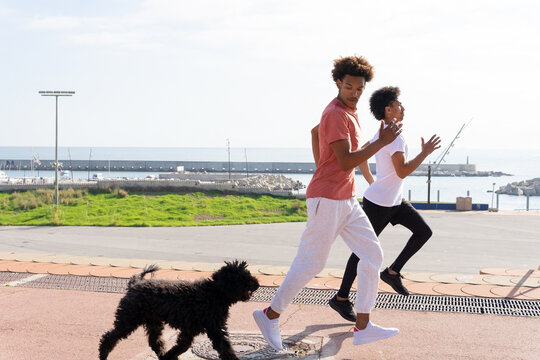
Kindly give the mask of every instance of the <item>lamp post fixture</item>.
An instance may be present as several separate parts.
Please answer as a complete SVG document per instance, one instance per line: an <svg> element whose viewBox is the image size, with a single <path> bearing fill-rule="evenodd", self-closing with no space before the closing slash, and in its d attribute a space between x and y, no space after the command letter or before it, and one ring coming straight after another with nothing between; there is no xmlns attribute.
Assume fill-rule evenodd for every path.
<svg viewBox="0 0 540 360"><path fill-rule="evenodd" d="M226 140L227 141L228 157L228 165L229 181L231 178L231 170L230 153L230 141L228 137Z"/></svg>
<svg viewBox="0 0 540 360"><path fill-rule="evenodd" d="M55 150L55 201L57 207L59 203L58 188L58 96L71 96L75 94L75 91L39 91L40 96L54 96L56 99L56 120L55 125L56 123Z"/></svg>

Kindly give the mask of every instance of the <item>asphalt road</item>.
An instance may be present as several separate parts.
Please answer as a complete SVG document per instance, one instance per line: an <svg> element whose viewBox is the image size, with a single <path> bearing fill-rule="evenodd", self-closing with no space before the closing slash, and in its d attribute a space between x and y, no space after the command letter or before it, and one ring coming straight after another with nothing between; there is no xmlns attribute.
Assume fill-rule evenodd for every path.
<svg viewBox="0 0 540 360"><path fill-rule="evenodd" d="M289 266L296 253L297 245L306 223L282 223L276 224L206 227L164 227L142 228L98 227L38 227L32 226L0 227L0 252L59 254L96 257L132 258L213 263L235 258L244 259L253 264L261 264ZM494 267L525 269L537 269L540 264L540 213L510 212L493 213L483 212L461 212L423 211L422 214L435 233L428 242L409 262L403 270L416 272L477 273L480 269ZM379 237L385 254L384 265L391 264L402 248L410 235L408 230L400 226L388 226ZM343 268L350 254L349 250L339 237L333 246L326 268Z"/></svg>

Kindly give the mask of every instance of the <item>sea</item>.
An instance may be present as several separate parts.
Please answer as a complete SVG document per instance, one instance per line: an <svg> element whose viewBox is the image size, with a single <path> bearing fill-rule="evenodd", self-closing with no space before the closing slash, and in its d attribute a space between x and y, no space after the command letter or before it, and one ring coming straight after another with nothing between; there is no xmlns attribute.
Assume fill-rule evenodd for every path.
<svg viewBox="0 0 540 360"><path fill-rule="evenodd" d="M452 148L442 161L446 163L467 163L476 164L477 170L488 171L498 171L509 174L508 176L488 177L431 177L430 201L455 202L457 197L471 196L473 203L488 204L489 207L497 207L497 195L492 192L504 185L540 177L540 150L510 150L466 149ZM257 148L161 147L60 147L58 151L59 160L85 160L204 161L263 162L314 162L310 148ZM27 160L35 158L52 161L55 157L55 147L0 147L0 160ZM526 210L528 205L529 211L540 211L540 196L529 197L527 206L527 196L498 195L498 205L500 210ZM414 201L426 201L428 196L427 176L408 176L404 182L403 198ZM150 175L159 175L155 172L102 171L103 178L144 178ZM4 170L8 177L54 177L54 171ZM358 170L356 180L357 196L361 197L368 185ZM306 187L309 183L313 174L286 174L286 176L302 182ZM73 171L72 175L74 179L87 179L92 175L87 171ZM443 153L439 149L426 160L433 162ZM409 157L415 156L420 149L410 148ZM298 192L305 194L305 188ZM373 157L369 162L375 162Z"/></svg>

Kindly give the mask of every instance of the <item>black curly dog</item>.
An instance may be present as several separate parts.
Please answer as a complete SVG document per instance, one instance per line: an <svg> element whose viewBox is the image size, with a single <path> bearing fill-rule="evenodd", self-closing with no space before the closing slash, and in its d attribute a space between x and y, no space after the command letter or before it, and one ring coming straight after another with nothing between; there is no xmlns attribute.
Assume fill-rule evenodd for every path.
<svg viewBox="0 0 540 360"><path fill-rule="evenodd" d="M109 354L120 340L127 337L140 326L145 326L149 344L160 360L178 359L178 356L189 349L195 336L205 332L222 360L238 360L229 341L226 323L229 316L229 307L239 301L248 301L253 293L260 285L247 269L247 263L236 260L232 262L225 262L225 266L212 274L211 279L200 280L195 283L152 279L142 279L146 274L156 272L159 268L154 264L144 269L141 274L132 276L129 282L126 295L121 299L115 315L114 328L102 336L99 349L100 360L106 360ZM161 337L165 323L180 331L175 345L166 352Z"/></svg>

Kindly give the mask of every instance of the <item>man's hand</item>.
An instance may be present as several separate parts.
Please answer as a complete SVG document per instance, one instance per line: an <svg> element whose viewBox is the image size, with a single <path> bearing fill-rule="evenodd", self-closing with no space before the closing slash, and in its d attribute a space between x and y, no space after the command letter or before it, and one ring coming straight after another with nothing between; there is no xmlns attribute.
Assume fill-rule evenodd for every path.
<svg viewBox="0 0 540 360"><path fill-rule="evenodd" d="M433 135L426 144L424 141L424 139L422 136L421 141L422 141L421 148L421 152L426 156L430 154L435 150L440 148L441 146L440 147L441 140L439 136L435 135Z"/></svg>
<svg viewBox="0 0 540 360"><path fill-rule="evenodd" d="M379 132L379 140L385 145L392 143L401 132L402 130L402 123L397 121L395 118L387 124L389 125L385 127L385 123L381 119L381 124Z"/></svg>

